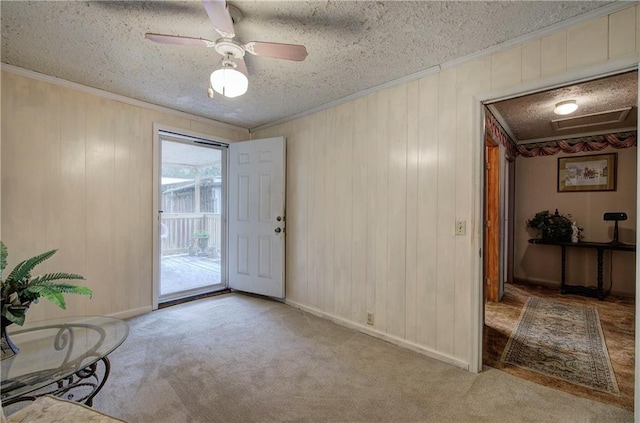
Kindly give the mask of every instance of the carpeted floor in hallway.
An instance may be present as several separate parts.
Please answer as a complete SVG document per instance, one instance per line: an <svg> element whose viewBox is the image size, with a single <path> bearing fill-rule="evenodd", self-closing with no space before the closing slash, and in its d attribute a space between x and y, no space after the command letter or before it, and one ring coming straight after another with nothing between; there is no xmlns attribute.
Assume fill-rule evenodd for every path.
<svg viewBox="0 0 640 423"><path fill-rule="evenodd" d="M483 360L484 364L522 378L572 394L621 407L627 410L633 410L634 392L634 363L635 299L609 296L603 301L583 296L573 295L561 295L557 288L532 285L514 284L506 284L504 297L500 303L485 303L485 321L483 343ZM604 393L501 362L501 357L510 335L518 320L526 299L531 296L582 305L596 308L599 314L605 340L612 365L620 391L620 395Z"/></svg>

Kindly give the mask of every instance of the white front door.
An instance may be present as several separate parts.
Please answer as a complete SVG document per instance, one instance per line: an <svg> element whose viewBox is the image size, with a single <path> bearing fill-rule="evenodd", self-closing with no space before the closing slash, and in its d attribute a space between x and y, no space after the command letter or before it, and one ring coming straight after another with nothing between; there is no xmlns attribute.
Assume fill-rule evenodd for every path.
<svg viewBox="0 0 640 423"><path fill-rule="evenodd" d="M284 267L285 247L285 137L272 138L233 143L229 147L229 287L238 290L283 299L285 295Z"/></svg>

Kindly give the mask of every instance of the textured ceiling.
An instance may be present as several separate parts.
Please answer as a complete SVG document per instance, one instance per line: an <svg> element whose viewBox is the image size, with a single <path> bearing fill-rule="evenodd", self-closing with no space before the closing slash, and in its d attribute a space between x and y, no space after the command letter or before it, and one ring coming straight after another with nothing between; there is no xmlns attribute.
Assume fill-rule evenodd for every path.
<svg viewBox="0 0 640 423"><path fill-rule="evenodd" d="M488 107L517 143L527 143L578 136L585 134L611 132L630 129L637 127L638 83L638 73L634 71L569 86L493 103ZM624 120L613 123L598 124L602 113L631 107ZM570 115L560 116L553 112L556 104L565 100L575 100L580 109ZM580 125L574 129L555 129L552 120L562 119L563 126ZM618 116L622 113L610 113Z"/></svg>
<svg viewBox="0 0 640 423"><path fill-rule="evenodd" d="M245 15L235 28L238 41L268 41L306 45L309 55L304 63L250 56L246 58L249 74L249 89L246 95L232 99L219 96L211 101L206 95L209 76L220 57L211 49L157 44L143 38L146 32L199 37L214 40L218 38L201 3L197 1L180 2L14 1L1 0L0 5L2 32L2 62L117 94L247 128L254 128L313 108L364 90L495 45L600 7L611 2L551 1L532 2L508 1L437 2L427 1L231 1Z"/></svg>

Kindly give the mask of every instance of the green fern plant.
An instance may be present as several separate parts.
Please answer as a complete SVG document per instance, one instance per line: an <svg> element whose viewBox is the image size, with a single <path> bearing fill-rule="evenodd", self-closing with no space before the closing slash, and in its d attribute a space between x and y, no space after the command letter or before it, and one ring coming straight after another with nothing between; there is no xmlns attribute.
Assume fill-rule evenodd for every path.
<svg viewBox="0 0 640 423"><path fill-rule="evenodd" d="M3 281L2 276L7 265L8 252L4 243L0 240L0 297L2 301L2 307L1 314L4 325L7 321L23 326L25 319L25 314L31 303L36 303L42 297L52 302L62 309L66 309L64 294L76 294L92 296L92 292L89 288L58 281L71 280L84 280L83 276L75 274L61 272L49 273L32 277L31 272L38 265L53 256L57 250L52 250L20 262Z"/></svg>

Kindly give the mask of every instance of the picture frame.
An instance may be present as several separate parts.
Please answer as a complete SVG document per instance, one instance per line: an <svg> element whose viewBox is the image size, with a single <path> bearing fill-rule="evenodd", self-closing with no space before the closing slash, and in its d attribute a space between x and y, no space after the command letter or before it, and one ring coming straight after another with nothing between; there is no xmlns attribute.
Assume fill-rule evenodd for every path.
<svg viewBox="0 0 640 423"><path fill-rule="evenodd" d="M617 188L617 153L579 156L558 157L557 188L557 192L575 192L598 191L615 191Z"/></svg>

